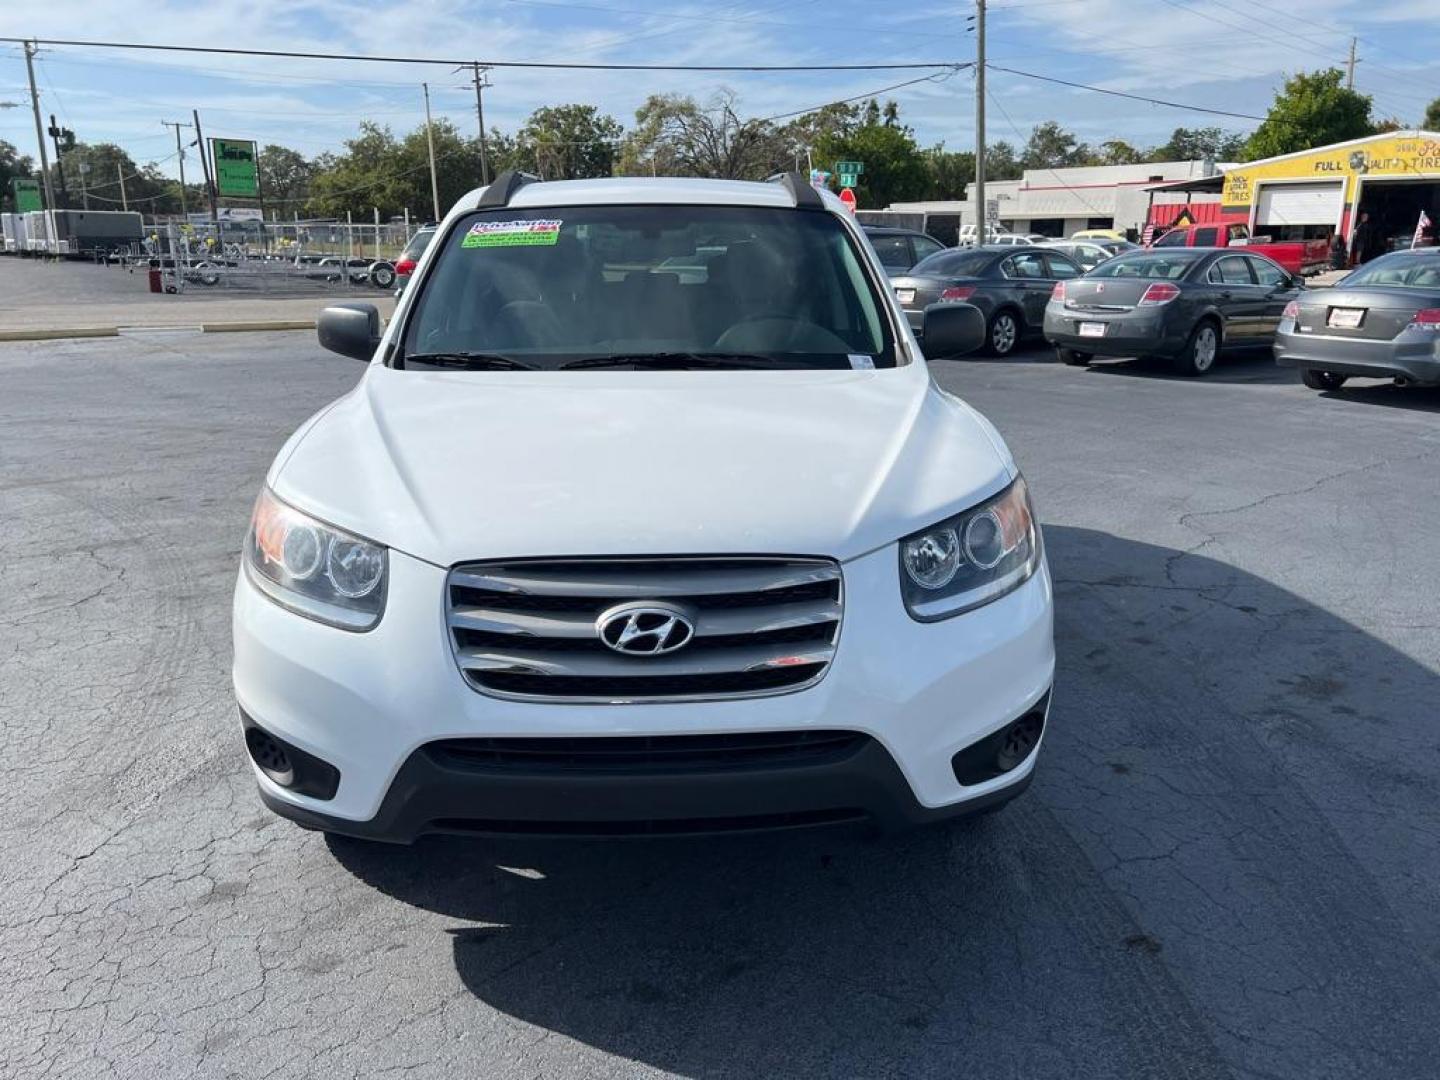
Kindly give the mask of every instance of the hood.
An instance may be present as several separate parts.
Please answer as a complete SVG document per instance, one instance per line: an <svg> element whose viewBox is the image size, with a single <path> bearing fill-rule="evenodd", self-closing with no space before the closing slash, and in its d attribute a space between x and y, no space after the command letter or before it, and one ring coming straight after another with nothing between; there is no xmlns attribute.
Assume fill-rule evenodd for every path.
<svg viewBox="0 0 1440 1080"><path fill-rule="evenodd" d="M745 371L399 372L375 364L353 391L303 427L271 469L270 484L279 497L322 519L437 565L499 557L635 554L784 554L854 558L986 497L1008 483L1014 466L993 428L966 405L934 388L922 364L880 371Z"/></svg>

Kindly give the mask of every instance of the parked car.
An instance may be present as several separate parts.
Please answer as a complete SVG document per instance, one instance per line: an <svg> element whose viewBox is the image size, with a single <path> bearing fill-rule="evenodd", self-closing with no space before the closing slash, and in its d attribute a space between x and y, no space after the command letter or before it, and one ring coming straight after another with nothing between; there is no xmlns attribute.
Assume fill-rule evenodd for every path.
<svg viewBox="0 0 1440 1080"><path fill-rule="evenodd" d="M864 230L887 272L891 277L908 272L912 267L925 258L946 248L944 244L925 233L893 227L863 225Z"/></svg>
<svg viewBox="0 0 1440 1080"><path fill-rule="evenodd" d="M1392 378L1400 385L1440 385L1440 249L1429 248L1386 254L1353 271L1330 288L1309 290L1285 307L1274 342L1275 359L1282 366L1299 368L1304 385L1317 390L1338 390L1351 376Z"/></svg>
<svg viewBox="0 0 1440 1080"><path fill-rule="evenodd" d="M1043 243L1052 238L1037 233L1023 234L1012 234L999 235L994 238L993 243L1004 246L1030 245Z"/></svg>
<svg viewBox="0 0 1440 1080"><path fill-rule="evenodd" d="M973 223L961 225L958 234L957 247L966 247L975 246L977 237L977 226ZM987 239L992 242L1003 236L1010 235L1009 230L999 225L993 225L986 228Z"/></svg>
<svg viewBox="0 0 1440 1080"><path fill-rule="evenodd" d="M394 295L398 297L403 291L414 271L419 260L426 250L436 231L436 226L430 225L419 228L407 243L399 258L394 265L396 289Z"/></svg>
<svg viewBox="0 0 1440 1080"><path fill-rule="evenodd" d="M935 385L881 266L842 202L796 174L774 183L638 178L545 183L507 172L451 210L387 327L372 304L328 307L318 321L320 344L366 364L358 386L308 420L280 452L258 495L233 600L234 688L260 798L275 811L310 828L405 843L427 833L599 836L708 833L863 821L905 826L993 808L1020 793L1031 778L1046 721L1054 669L1052 587L1026 485L994 427ZM922 320L931 354L959 354L981 344L985 321L975 306L937 305ZM656 268L676 255L724 247L693 279Z"/></svg>
<svg viewBox="0 0 1440 1080"><path fill-rule="evenodd" d="M1044 314L1044 332L1063 363L1085 365L1095 356L1157 356L1170 358L1178 374L1196 376L1210 372L1221 348L1270 347L1285 306L1299 294L1304 282L1264 256L1231 250L1174 248L1131 253L1106 261L1078 280L1057 282Z"/></svg>
<svg viewBox="0 0 1440 1080"><path fill-rule="evenodd" d="M1071 240L1088 240L1129 242L1124 232L1113 229L1098 228L1082 230L1072 233Z"/></svg>
<svg viewBox="0 0 1440 1080"><path fill-rule="evenodd" d="M1126 251L1141 250L1139 246L1125 241L1049 240L1040 245L1059 251L1073 259L1087 272L1104 261Z"/></svg>
<svg viewBox="0 0 1440 1080"><path fill-rule="evenodd" d="M1052 249L1029 245L1018 252L1013 245L996 244L964 249L947 249L921 262L910 273L893 279L896 294L915 333L922 333L927 309L934 304L963 302L975 305L985 314L987 348L994 356L1009 356L1026 338L1041 334L1046 303L1056 282L1080 276L1081 268L1067 256Z"/></svg>
<svg viewBox="0 0 1440 1080"><path fill-rule="evenodd" d="M1292 274L1299 275L1324 269L1329 262L1329 244L1323 239L1270 242L1251 236L1247 225L1240 223L1211 223L1172 228L1153 243L1152 248L1159 249L1174 247L1244 247L1247 251L1261 255L1273 261Z"/></svg>

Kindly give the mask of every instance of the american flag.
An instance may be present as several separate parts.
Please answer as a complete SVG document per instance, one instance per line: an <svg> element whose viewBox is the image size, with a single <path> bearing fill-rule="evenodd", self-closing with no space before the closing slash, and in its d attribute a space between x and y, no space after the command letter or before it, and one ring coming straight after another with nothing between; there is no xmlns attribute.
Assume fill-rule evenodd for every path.
<svg viewBox="0 0 1440 1080"><path fill-rule="evenodd" d="M1420 213L1416 228L1412 240L1412 249L1417 248L1420 244L1425 232L1431 225L1431 220L1423 209Z"/></svg>

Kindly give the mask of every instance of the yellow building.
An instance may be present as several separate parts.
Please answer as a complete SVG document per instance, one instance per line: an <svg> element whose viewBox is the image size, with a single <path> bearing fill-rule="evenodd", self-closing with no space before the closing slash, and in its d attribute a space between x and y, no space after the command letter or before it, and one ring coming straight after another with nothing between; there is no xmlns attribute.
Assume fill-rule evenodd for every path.
<svg viewBox="0 0 1440 1080"><path fill-rule="evenodd" d="M1350 246L1358 222L1366 215L1371 226L1362 235L1369 245L1368 256L1399 246L1409 246L1422 210L1434 221L1440 222L1440 132L1402 131L1373 136L1247 163L1224 172L1221 203L1223 220L1247 222L1253 235L1284 239L1332 238L1338 232Z"/></svg>

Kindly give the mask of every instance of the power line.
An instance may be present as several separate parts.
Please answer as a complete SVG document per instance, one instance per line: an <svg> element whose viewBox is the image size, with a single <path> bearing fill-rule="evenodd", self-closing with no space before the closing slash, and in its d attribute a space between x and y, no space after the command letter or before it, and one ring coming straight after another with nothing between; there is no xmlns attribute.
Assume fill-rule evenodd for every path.
<svg viewBox="0 0 1440 1080"><path fill-rule="evenodd" d="M1264 122L1268 117L1207 107L1190 103L1178 102L1125 92L1002 66L990 64L991 69L1040 81L1155 105L1208 114Z"/></svg>
<svg viewBox="0 0 1440 1080"><path fill-rule="evenodd" d="M488 67L576 70L720 72L765 72L911 70L947 68L954 66L952 62L906 62L843 64L710 65L576 62L523 60L518 61L461 59L432 57L387 56L232 48L213 46L172 45L63 39L30 39L0 36L0 41L22 43L27 40L53 46L85 47L210 54L405 64L464 66L477 62Z"/></svg>
<svg viewBox="0 0 1440 1080"><path fill-rule="evenodd" d="M756 123L767 123L815 112L833 105L847 104L875 97L882 94L926 82L939 82L949 78L960 71L974 67L973 63L952 65L952 70L934 75L925 76L890 85L853 96L832 101L806 108L756 119Z"/></svg>

